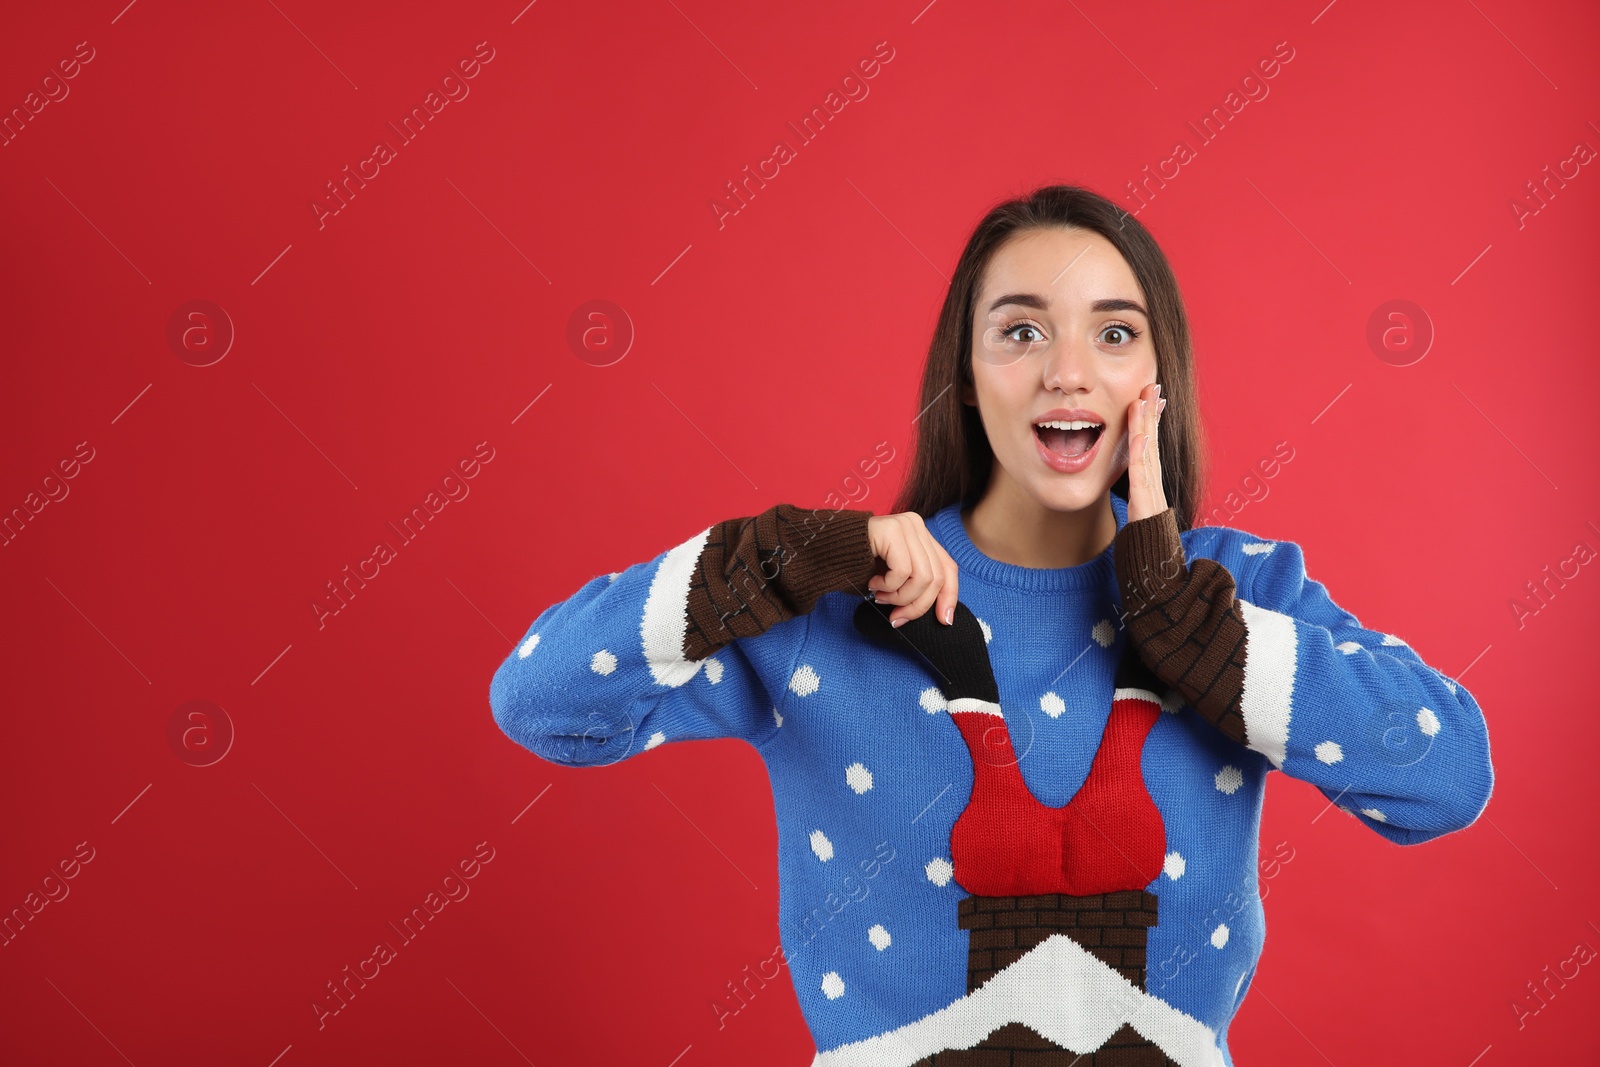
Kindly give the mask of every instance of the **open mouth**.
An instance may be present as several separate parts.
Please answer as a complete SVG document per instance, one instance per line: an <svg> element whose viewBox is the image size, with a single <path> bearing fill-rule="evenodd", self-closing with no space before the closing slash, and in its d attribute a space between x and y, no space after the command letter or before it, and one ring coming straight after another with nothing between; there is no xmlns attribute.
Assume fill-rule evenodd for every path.
<svg viewBox="0 0 1600 1067"><path fill-rule="evenodd" d="M1069 458L1083 455L1092 449L1105 428L1104 424L1094 423L1083 420L1067 420L1063 421L1050 421L1034 425L1033 429L1043 446L1054 454Z"/></svg>

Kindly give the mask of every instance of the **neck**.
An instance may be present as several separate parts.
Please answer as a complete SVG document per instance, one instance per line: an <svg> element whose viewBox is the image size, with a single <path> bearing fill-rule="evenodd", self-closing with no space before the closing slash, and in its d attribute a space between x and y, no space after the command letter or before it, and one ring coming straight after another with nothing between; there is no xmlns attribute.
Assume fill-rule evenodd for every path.
<svg viewBox="0 0 1600 1067"><path fill-rule="evenodd" d="M1112 542L1118 529L1109 491L1081 510L1061 511L1045 507L1029 494L1008 492L998 484L993 484L978 504L961 515L969 538L980 551L999 562L1029 568L1054 569L1078 566L1097 558Z"/></svg>

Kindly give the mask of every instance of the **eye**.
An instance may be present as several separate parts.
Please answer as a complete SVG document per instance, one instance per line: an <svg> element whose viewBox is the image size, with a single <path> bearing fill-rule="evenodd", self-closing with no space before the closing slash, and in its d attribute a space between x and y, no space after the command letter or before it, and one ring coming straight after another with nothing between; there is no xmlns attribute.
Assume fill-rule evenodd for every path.
<svg viewBox="0 0 1600 1067"><path fill-rule="evenodd" d="M1039 328L1030 322L1021 321L1003 328L999 335L1006 339L1026 344L1035 344L1044 340L1042 332ZM1030 337L1013 336L1013 331L1030 331L1036 336Z"/></svg>
<svg viewBox="0 0 1600 1067"><path fill-rule="evenodd" d="M1111 322L1102 327L1101 335L1104 336L1106 332L1111 331L1122 335L1124 340L1113 342L1114 347L1126 347L1134 343L1141 335L1141 331L1128 324L1120 322Z"/></svg>

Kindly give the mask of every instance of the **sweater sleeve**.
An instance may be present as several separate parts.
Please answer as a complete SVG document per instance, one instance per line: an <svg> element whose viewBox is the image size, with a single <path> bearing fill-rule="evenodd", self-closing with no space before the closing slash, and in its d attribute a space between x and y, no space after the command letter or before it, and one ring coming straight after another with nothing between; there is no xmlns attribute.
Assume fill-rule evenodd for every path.
<svg viewBox="0 0 1600 1067"><path fill-rule="evenodd" d="M797 650L759 637L780 624L809 612L825 592L865 589L878 566L866 531L870 511L813 511L781 503L757 516L724 520L650 560L593 580L539 615L493 675L488 698L495 721L510 738L547 761L570 766L607 765L667 741L737 737L759 747L780 726L776 705L789 680L781 676Z"/></svg>
<svg viewBox="0 0 1600 1067"><path fill-rule="evenodd" d="M1228 737L1265 756L1274 768L1313 784L1332 802L1386 839L1413 845L1468 827L1486 808L1494 782L1485 715L1468 690L1425 663L1403 640L1365 627L1307 574L1302 549L1293 542L1241 541L1237 554L1249 598L1237 597L1232 573L1216 559L1186 560L1174 513L1172 509L1125 525L1117 536L1114 556L1131 638L1147 666Z"/></svg>

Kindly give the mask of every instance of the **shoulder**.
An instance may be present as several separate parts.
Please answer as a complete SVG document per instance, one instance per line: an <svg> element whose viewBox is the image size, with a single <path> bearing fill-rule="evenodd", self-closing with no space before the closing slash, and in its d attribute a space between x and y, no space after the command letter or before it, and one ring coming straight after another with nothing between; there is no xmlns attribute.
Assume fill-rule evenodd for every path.
<svg viewBox="0 0 1600 1067"><path fill-rule="evenodd" d="M1254 599L1258 591L1293 591L1306 577L1303 548L1295 541L1271 538L1231 526L1208 525L1191 528L1181 534L1187 558L1210 558L1227 569L1234 577L1238 596L1243 599Z"/></svg>

